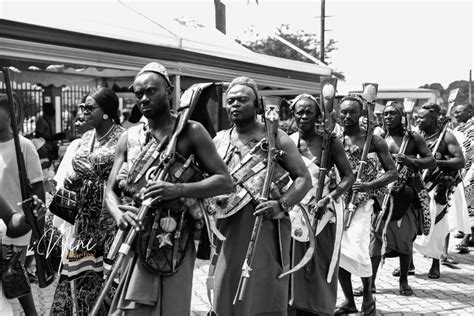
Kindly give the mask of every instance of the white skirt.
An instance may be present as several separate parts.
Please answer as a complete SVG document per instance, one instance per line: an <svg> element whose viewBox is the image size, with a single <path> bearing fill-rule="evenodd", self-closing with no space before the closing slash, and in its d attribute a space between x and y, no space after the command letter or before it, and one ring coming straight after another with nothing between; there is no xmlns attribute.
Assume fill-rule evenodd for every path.
<svg viewBox="0 0 474 316"><path fill-rule="evenodd" d="M372 266L369 251L370 237L371 217L373 210L374 201L370 199L356 209L350 227L344 231L342 238L340 261L339 266L343 268L352 274L361 277L372 277Z"/></svg>

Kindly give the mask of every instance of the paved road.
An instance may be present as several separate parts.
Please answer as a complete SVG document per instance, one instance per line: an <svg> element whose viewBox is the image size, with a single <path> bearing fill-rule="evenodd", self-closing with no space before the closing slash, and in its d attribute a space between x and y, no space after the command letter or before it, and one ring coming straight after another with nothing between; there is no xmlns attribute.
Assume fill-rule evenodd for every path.
<svg viewBox="0 0 474 316"><path fill-rule="evenodd" d="M398 295L398 279L391 275L392 270L398 265L398 258L388 259L380 270L377 283L378 292L376 295L378 315L474 315L474 247L470 248L471 254L459 255L454 249L454 245L460 241L452 238L450 244L450 253L459 263L455 269L442 266L442 277L437 280L428 279L427 274L431 261L417 253L413 254L416 267L416 276L409 276L409 282L414 290L414 294L411 298ZM204 316L209 308L205 284L209 265L208 261L197 260L194 277L194 283L192 303L192 316ZM40 315L49 315L49 307L51 306L55 283L45 289L40 289L33 284L33 292ZM19 304L14 303L15 315L24 315ZM354 286L360 285L360 281L353 278ZM357 304L360 309L361 299L357 297ZM339 296L342 301L342 294L339 289Z"/></svg>

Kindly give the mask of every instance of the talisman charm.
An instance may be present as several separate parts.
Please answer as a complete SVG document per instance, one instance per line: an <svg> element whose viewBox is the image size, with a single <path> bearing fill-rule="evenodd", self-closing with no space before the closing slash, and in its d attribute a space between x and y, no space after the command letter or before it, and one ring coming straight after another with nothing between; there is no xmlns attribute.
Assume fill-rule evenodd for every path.
<svg viewBox="0 0 474 316"><path fill-rule="evenodd" d="M174 231L177 225L177 222L168 214L169 215L160 219L160 228L167 233L170 233Z"/></svg>
<svg viewBox="0 0 474 316"><path fill-rule="evenodd" d="M173 244L171 240L170 239L170 233L162 233L160 234L159 234L155 237L158 239L159 243L159 248L161 248L164 246L168 246L166 245L172 246Z"/></svg>

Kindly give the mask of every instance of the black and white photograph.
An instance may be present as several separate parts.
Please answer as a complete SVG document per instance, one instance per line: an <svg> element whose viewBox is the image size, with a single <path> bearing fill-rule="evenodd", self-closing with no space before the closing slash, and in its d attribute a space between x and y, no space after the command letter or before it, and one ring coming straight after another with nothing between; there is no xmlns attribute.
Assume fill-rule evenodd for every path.
<svg viewBox="0 0 474 316"><path fill-rule="evenodd" d="M281 316L352 315L474 315L474 183L473 30L474 1L467 0L0 0L0 316Z"/></svg>

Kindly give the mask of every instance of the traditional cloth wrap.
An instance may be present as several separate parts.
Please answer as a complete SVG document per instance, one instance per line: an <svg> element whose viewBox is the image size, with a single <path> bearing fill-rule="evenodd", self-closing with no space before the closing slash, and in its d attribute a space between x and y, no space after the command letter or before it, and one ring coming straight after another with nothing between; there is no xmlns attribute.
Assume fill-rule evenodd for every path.
<svg viewBox="0 0 474 316"><path fill-rule="evenodd" d="M178 198L155 203L147 214L143 222L144 229L138 234L137 247L139 257L150 272L161 275L170 275L177 272L189 248L192 244L193 234L196 224L201 222L203 214L197 199L189 198ZM133 198L138 206L141 202L139 189L145 187L151 176L149 172L153 166L159 164L160 160L157 156L157 151L160 144L153 137L140 153L131 168L128 176L125 194ZM192 155L187 159L176 152L165 181L177 183L197 182L205 177L194 161Z"/></svg>
<svg viewBox="0 0 474 316"><path fill-rule="evenodd" d="M313 188L309 190L304 198L298 204L291 208L289 212L291 223L291 235L293 239L299 242L309 242L309 229L305 221L302 213L304 208L309 215L310 222L313 223L316 209L317 202L315 198L320 170L320 166L316 165L315 160L310 160L302 155L302 158L308 168L312 178ZM329 266L328 273L325 280L330 283L334 274L338 259L340 246L343 230L343 214L344 208L342 198L336 201L332 201L327 205L327 210L317 224L315 236L318 236L329 222L336 223L336 235L334 242L333 252ZM326 176L323 192L323 197L330 193L330 184L331 180L329 176ZM296 142L294 133L290 137ZM340 180L336 178L336 183ZM286 185L291 185L292 181Z"/></svg>
<svg viewBox="0 0 474 316"><path fill-rule="evenodd" d="M216 213L216 218L219 219L231 216L240 210L250 202L258 203L258 201L265 177L267 153L266 150L266 140L264 138L252 148L248 154L243 157L239 164L234 167L230 172L234 185L234 192L230 194L221 195L208 199L210 213ZM271 190L277 196L282 193L283 188L287 185L290 179L287 172L278 164L276 164L274 176ZM237 148L231 144L230 136L232 129L225 131L221 141L217 148L219 155L226 161L226 157L230 157Z"/></svg>

